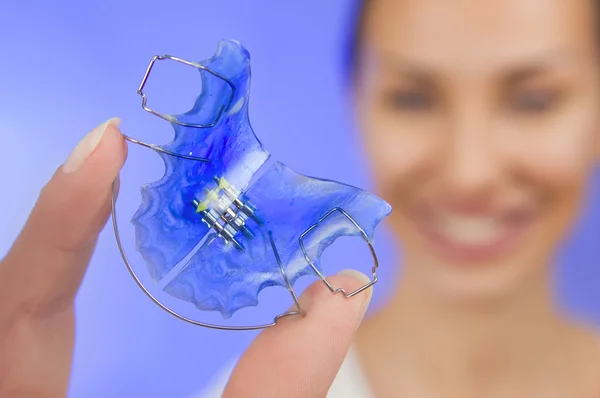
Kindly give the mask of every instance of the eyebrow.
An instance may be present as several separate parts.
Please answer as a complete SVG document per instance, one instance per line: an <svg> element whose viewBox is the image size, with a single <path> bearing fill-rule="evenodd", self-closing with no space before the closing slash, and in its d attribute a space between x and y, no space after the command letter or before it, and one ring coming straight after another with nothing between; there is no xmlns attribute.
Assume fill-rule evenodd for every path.
<svg viewBox="0 0 600 398"><path fill-rule="evenodd" d="M562 48L541 52L524 60L520 60L515 62L502 65L506 81L515 84L545 72L552 68L568 64L573 62L572 51ZM436 74L433 68L417 61L411 60L406 57L396 54L384 53L379 56L381 64L397 73L402 73L419 82L431 82Z"/></svg>
<svg viewBox="0 0 600 398"><path fill-rule="evenodd" d="M381 65L396 73L402 73L408 75L416 80L429 80L436 73L431 68L421 63L410 60L406 57L387 53L385 54L381 54L380 59Z"/></svg>
<svg viewBox="0 0 600 398"><path fill-rule="evenodd" d="M506 83L513 85L520 83L532 78L545 72L549 69L543 66L526 66L519 69L517 69L509 73L505 78Z"/></svg>

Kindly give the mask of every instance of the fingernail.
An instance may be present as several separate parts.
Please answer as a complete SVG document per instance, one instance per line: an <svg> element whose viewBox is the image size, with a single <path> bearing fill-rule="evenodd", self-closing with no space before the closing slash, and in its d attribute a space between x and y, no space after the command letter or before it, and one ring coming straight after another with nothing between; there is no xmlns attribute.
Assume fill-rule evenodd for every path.
<svg viewBox="0 0 600 398"><path fill-rule="evenodd" d="M99 144L105 132L110 125L118 126L120 122L120 118L113 118L108 120L92 130L84 137L81 140L72 151L63 165L62 170L65 173L71 173L79 169L85 162L88 157Z"/></svg>
<svg viewBox="0 0 600 398"><path fill-rule="evenodd" d="M370 283L371 279L363 273L353 269L347 269L339 272L338 275L347 276L352 278L360 282L360 285L363 286ZM364 295L363 308L363 313L365 313L370 303L372 296L373 290L371 286L357 294L358 297Z"/></svg>
<svg viewBox="0 0 600 398"><path fill-rule="evenodd" d="M344 270L343 270L338 273L339 275L343 275L351 277L358 281L363 285L369 283L371 279L368 277L363 273L353 269L346 269Z"/></svg>

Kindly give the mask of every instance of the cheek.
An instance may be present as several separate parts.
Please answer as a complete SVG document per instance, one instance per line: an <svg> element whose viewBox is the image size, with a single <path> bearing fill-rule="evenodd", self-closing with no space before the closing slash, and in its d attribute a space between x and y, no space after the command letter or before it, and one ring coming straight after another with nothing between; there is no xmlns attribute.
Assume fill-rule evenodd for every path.
<svg viewBox="0 0 600 398"><path fill-rule="evenodd" d="M598 122L594 113L580 106L580 109L572 109L534 126L521 126L520 132L512 136L513 142L508 146L506 159L510 159L511 181L523 192L528 192L539 199L543 213L536 234L537 238L531 242L528 249L524 249L526 256L532 251L543 251L558 243L569 229L578 214L593 167L596 161L597 129Z"/></svg>
<svg viewBox="0 0 600 398"><path fill-rule="evenodd" d="M409 121L390 120L387 116L381 115L375 110L367 115L364 119L363 131L365 144L373 170L374 178L380 192L388 200L394 203L394 196L399 192L410 190L415 182L422 181L427 178L427 173L431 168L437 143L435 131L440 128L430 122L424 123Z"/></svg>
<svg viewBox="0 0 600 398"><path fill-rule="evenodd" d="M598 131L598 121L595 113L584 109L573 109L562 113L555 117L535 125L521 126L519 134L512 136L511 151L514 154L522 174L533 183L566 190L575 189L586 183L592 168L597 159Z"/></svg>

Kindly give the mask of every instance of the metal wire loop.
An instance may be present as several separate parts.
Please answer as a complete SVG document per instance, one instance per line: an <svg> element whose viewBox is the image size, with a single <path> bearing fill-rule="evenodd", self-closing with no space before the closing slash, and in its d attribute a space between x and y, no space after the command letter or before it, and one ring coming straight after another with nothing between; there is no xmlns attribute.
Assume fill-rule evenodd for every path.
<svg viewBox="0 0 600 398"><path fill-rule="evenodd" d="M195 62L189 61L170 55L157 55L152 58L149 64L137 92L142 98L142 108L148 112L172 123L186 127L201 128L207 128L214 127L218 122L222 114L231 104L235 92L235 88L232 82L223 76L209 68L201 64ZM147 106L147 96L143 91L155 62L161 60L172 60L207 72L227 83L231 89L229 97L225 105L221 106L213 122L209 124L198 124L181 122L175 116L162 114L152 109Z"/></svg>
<svg viewBox="0 0 600 398"><path fill-rule="evenodd" d="M329 211L320 219L301 234L299 239L299 243L305 259L314 271L328 288L332 292L335 294L341 293L346 298L350 298L374 285L378 280L376 271L379 265L378 259L374 248L367 234L361 226L346 212L342 208L336 207ZM304 243L304 239L308 233L309 233L317 227L335 212L339 212L343 215L358 229L369 248L373 258L374 262L372 269L372 279L367 283L350 293L348 293L342 288L334 288L327 279L311 260L306 250Z"/></svg>

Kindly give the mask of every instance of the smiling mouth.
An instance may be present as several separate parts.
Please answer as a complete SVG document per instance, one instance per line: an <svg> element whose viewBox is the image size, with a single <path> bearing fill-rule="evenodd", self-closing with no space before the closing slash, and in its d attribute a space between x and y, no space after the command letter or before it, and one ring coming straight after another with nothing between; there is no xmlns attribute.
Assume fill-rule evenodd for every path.
<svg viewBox="0 0 600 398"><path fill-rule="evenodd" d="M464 262L490 260L509 251L522 240L524 234L535 219L533 212L521 210L505 212L501 215L488 213L470 214L449 211L433 210L425 217L420 218L418 223L427 238L445 257Z"/></svg>

